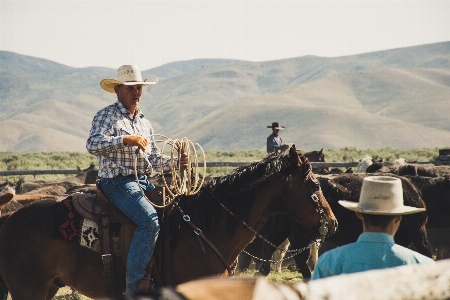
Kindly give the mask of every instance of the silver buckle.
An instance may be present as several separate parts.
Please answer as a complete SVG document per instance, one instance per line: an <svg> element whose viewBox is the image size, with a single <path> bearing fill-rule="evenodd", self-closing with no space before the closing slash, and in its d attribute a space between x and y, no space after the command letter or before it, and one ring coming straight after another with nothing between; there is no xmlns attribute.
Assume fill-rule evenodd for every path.
<svg viewBox="0 0 450 300"><path fill-rule="evenodd" d="M316 195L315 193L311 195L312 200L317 203L318 201L319 203L319 196L318 198L317 193Z"/></svg>

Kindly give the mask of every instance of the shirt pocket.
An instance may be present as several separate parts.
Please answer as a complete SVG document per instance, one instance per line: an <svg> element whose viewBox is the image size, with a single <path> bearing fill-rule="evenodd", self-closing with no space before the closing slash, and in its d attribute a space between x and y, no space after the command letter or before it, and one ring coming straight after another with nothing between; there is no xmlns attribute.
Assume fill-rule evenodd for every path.
<svg viewBox="0 0 450 300"><path fill-rule="evenodd" d="M134 134L126 125L123 121L119 121L115 123L112 128L113 136L134 135L132 134Z"/></svg>

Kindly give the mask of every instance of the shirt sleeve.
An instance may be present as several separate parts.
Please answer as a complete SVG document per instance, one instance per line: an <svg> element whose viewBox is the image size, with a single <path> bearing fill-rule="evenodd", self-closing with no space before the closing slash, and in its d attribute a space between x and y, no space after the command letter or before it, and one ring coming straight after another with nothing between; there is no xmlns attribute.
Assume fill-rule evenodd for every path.
<svg viewBox="0 0 450 300"><path fill-rule="evenodd" d="M86 144L86 148L89 153L98 156L102 155L104 156L112 152L124 147L123 140L123 136L115 136L115 133L113 129L111 116L107 112L109 108L108 107L96 113L92 122L92 126L90 132L89 137Z"/></svg>

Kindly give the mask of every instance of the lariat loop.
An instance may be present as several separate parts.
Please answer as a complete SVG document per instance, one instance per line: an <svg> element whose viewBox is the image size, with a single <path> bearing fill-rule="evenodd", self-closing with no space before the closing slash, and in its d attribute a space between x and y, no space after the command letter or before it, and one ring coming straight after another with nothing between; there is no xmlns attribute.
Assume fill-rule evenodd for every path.
<svg viewBox="0 0 450 300"><path fill-rule="evenodd" d="M163 138L162 140L153 140L152 143L163 143L161 149L161 153L164 153L165 148L168 144L171 147L170 152L170 172L172 180L170 186L167 182L164 175L163 164L163 157L160 158L160 171L164 184L165 191L167 191L169 200L163 199L163 205L157 205L147 198L139 184L138 184L144 197L155 207L160 208L164 208L172 204L175 198L182 195L189 196L197 194L203 185L206 174L206 160L204 150L198 143L194 143L185 137L179 140L177 139L170 139L163 135L159 134L154 134L150 137L155 137L157 136ZM134 161L134 171L137 183L138 182L137 161L137 157L140 152L149 165L151 165L147 154L138 149ZM186 153L188 157L188 167L182 167L180 161L181 153ZM198 153L197 148L198 148L202 155L203 160L202 175L200 173ZM175 158L177 158L177 165L175 162Z"/></svg>

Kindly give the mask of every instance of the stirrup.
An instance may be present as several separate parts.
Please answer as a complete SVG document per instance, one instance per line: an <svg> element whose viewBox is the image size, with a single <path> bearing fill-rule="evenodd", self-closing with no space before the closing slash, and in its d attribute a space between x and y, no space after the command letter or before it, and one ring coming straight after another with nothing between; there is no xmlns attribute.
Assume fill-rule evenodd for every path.
<svg viewBox="0 0 450 300"><path fill-rule="evenodd" d="M147 277L142 279L138 282L138 283L136 291L138 292L149 293L154 292L154 286L152 283L152 279Z"/></svg>

